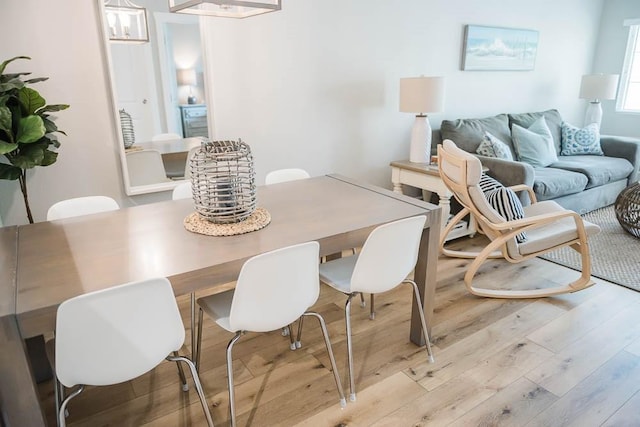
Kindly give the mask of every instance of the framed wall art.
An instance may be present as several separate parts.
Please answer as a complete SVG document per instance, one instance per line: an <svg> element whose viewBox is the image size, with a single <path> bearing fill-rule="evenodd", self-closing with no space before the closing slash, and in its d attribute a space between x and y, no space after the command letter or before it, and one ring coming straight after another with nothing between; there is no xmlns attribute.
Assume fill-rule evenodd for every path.
<svg viewBox="0 0 640 427"><path fill-rule="evenodd" d="M469 71L481 71L485 70L498 71L519 71L534 70L539 33L535 30L469 25L465 29L462 64L462 69Z"/></svg>

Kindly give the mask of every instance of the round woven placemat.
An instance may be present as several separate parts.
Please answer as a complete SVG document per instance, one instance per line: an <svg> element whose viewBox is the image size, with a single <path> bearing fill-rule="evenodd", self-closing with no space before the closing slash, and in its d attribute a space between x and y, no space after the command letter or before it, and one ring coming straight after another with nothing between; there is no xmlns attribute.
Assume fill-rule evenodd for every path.
<svg viewBox="0 0 640 427"><path fill-rule="evenodd" d="M238 223L226 224L216 224L200 217L197 212L193 212L184 219L184 225L187 230L196 233L211 236L230 236L243 234L259 230L267 226L271 220L271 216L267 210L259 207L246 219Z"/></svg>

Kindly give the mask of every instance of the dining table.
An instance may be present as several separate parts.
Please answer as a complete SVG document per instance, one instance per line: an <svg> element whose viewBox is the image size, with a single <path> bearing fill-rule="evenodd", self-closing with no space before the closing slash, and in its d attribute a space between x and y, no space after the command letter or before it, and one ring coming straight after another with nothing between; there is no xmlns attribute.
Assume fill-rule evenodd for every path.
<svg viewBox="0 0 640 427"><path fill-rule="evenodd" d="M54 331L56 311L59 303L79 295L153 277L168 277L177 297L228 284L236 279L245 261L258 254L307 241L319 241L321 256L339 253L344 249L362 247L370 232L378 226L392 221L419 215L426 215L414 277L419 289L428 326L432 324L441 218L441 208L414 198L337 174L331 174L312 178L257 187L257 206L267 209L272 219L264 229L234 236L215 237L189 232L184 228L183 219L195 210L193 200L187 199L134 206L114 211L25 225L0 228L0 369L0 410L6 425L46 425L31 367L25 348L25 339ZM414 297L409 334L409 339L417 345L424 345L417 305Z"/></svg>

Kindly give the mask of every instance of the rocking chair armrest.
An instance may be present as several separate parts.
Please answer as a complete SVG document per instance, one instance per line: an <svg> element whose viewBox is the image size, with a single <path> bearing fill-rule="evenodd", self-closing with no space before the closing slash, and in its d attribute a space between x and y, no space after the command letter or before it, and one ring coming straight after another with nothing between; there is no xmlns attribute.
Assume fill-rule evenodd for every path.
<svg viewBox="0 0 640 427"><path fill-rule="evenodd" d="M508 188L515 192L523 191L527 191L528 194L530 199L531 204L533 204L537 203L537 199L533 189L531 187L524 184L517 184L519 185L515 185L507 187Z"/></svg>
<svg viewBox="0 0 640 427"><path fill-rule="evenodd" d="M586 239L586 231L581 217L576 212L567 210L536 215L529 217L502 223L492 224L495 229L501 231L507 231L515 229L526 231L521 229L530 229L542 226L566 217L572 217L576 225L579 237L582 240Z"/></svg>

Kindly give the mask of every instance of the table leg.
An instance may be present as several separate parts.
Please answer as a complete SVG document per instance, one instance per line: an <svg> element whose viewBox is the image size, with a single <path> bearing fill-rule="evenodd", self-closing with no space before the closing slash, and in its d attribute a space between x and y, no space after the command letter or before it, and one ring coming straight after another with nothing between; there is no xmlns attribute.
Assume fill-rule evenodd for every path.
<svg viewBox="0 0 640 427"><path fill-rule="evenodd" d="M450 212L450 195L445 192L438 193L439 199L439 205L442 209L441 215L441 230L444 230L447 224L449 218Z"/></svg>
<svg viewBox="0 0 640 427"><path fill-rule="evenodd" d="M422 300L425 317L430 334L432 325L434 306L435 308L435 293L437 281L437 263L439 251L440 228L442 209L432 210L429 227L424 229L422 235L420 243L418 258L414 273L414 280L417 284L420 296ZM414 343L421 346L426 344L422 335L420 317L416 299L414 298L412 308L410 336L410 340Z"/></svg>
<svg viewBox="0 0 640 427"><path fill-rule="evenodd" d="M190 315L191 337L191 359L195 361L196 349L195 342L196 342L195 319L195 308L196 303L195 298L195 292L190 293Z"/></svg>
<svg viewBox="0 0 640 427"><path fill-rule="evenodd" d="M399 177L400 172L399 169L395 168L392 167L392 180L393 192L400 194L403 194L402 189L402 185L400 181L400 175Z"/></svg>

